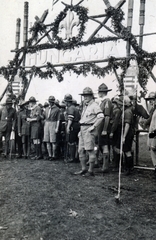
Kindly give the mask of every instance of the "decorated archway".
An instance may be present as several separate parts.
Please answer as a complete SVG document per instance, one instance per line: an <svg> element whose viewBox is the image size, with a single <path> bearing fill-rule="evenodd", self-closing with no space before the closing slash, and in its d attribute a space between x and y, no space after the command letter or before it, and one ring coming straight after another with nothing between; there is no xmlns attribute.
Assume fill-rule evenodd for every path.
<svg viewBox="0 0 156 240"><path fill-rule="evenodd" d="M62 3L63 9L58 14L56 18L51 23L45 23L48 14L48 10L45 10L40 18L36 15L35 20L36 20L30 30L31 36L28 40L28 2L25 2L24 9L24 29L23 38L24 42L23 47L19 48L20 34L20 19L17 19L16 32L16 41L15 56L8 66L0 68L0 72L9 83L13 83L17 74L22 78L23 89L22 90L22 97L24 98L28 89L33 76L37 76L43 79L51 78L55 75L59 82L63 81L64 72L72 72L78 75L83 75L85 76L90 73L99 77L105 77L108 73L112 72L114 73L119 84L120 91L122 91L124 87L124 83L125 75L131 59L136 59L138 66L138 81L143 90L142 95L143 97L146 93L146 86L149 76L151 76L155 82L156 80L152 72L152 70L155 64L156 52L149 53L142 48L143 29L144 21L145 1L140 1L140 40L138 44L136 37L131 33L133 5L133 0L129 0L129 11L127 28L123 24L124 13L121 8L125 2L125 0L119 1L116 6L113 7L108 0L103 0L105 9L103 14L90 16L87 7L86 9L83 5L84 0L79 1L75 6L72 0L69 5L63 2ZM54 63L53 61L45 61L45 63L41 65L33 64L28 64L28 56L47 50L48 53L52 50L62 51L64 56L77 49L77 54L79 54L81 48L118 40L121 39L127 43L127 53L125 57L118 58L114 56L111 56L107 58L101 57L101 59L88 59L84 61L79 61ZM89 22L96 22L98 26L93 32L89 33L87 26ZM98 35L101 29L105 29L112 35L107 37ZM106 23L111 20L112 27L110 28ZM104 66L99 66L98 63L104 63ZM133 49L133 54L131 54L131 49ZM59 1L54 1L52 2L56 3Z"/></svg>

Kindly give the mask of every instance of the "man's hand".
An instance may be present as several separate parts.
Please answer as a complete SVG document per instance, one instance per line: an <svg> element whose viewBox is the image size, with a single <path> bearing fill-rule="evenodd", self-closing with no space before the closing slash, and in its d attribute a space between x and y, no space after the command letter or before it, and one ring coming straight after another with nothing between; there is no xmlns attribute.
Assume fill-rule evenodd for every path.
<svg viewBox="0 0 156 240"><path fill-rule="evenodd" d="M55 131L55 133L58 133L58 128L56 128Z"/></svg>
<svg viewBox="0 0 156 240"><path fill-rule="evenodd" d="M101 135L104 136L108 135L107 134L107 131L102 131Z"/></svg>
<svg viewBox="0 0 156 240"><path fill-rule="evenodd" d="M93 126L89 127L88 130L90 132L92 132L95 128L94 124Z"/></svg>
<svg viewBox="0 0 156 240"><path fill-rule="evenodd" d="M113 137L113 133L110 133L109 137L112 139Z"/></svg>

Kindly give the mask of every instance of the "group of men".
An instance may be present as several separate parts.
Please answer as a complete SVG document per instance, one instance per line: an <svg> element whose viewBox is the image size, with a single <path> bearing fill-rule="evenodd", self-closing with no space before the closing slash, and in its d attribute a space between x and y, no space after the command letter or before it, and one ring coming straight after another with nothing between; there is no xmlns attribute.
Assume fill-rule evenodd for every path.
<svg viewBox="0 0 156 240"><path fill-rule="evenodd" d="M6 103L0 111L0 137L1 141L5 137L4 157L7 157L10 150L9 144L12 131L15 132L16 139L19 157L29 158L31 154L32 145L36 155L31 159L43 159L43 148L48 160L53 160L59 157L63 157L66 162L73 162L78 158L81 165L81 169L79 172L75 172L76 175L94 176L94 169L98 164L98 155L100 154L102 158L101 172L106 174L109 170L110 156L110 152L113 151L113 161L115 169L118 169L120 160L126 169L126 175L130 174L133 168L132 146L135 130L135 121L136 113L133 99L122 95L117 98L109 99L107 95L110 90L103 82L98 88L98 94L100 101L96 101L93 91L90 87L86 87L80 95L84 98L80 107L73 98L71 94L65 94L63 102L59 103L56 100L54 96L50 96L47 103L43 106L37 103L36 97L30 97L28 101L23 101L18 105L19 109L18 112L12 105L13 103L10 97L6 99ZM146 111L144 118L150 118Z"/></svg>

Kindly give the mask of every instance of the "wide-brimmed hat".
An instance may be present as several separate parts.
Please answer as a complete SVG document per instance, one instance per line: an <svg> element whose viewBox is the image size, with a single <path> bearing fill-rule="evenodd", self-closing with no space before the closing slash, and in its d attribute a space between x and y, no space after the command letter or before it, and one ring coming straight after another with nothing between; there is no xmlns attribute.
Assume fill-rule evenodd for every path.
<svg viewBox="0 0 156 240"><path fill-rule="evenodd" d="M18 104L20 107L24 107L24 106L29 104L29 101L23 101Z"/></svg>
<svg viewBox="0 0 156 240"><path fill-rule="evenodd" d="M67 102L72 102L73 100L73 98L71 94L66 94L64 97L64 101Z"/></svg>
<svg viewBox="0 0 156 240"><path fill-rule="evenodd" d="M132 104L131 99L126 95L124 96L120 96L119 98L115 98L112 102L117 103L119 105L123 105L123 104L128 107L129 106L133 105Z"/></svg>
<svg viewBox="0 0 156 240"><path fill-rule="evenodd" d="M45 108L49 106L49 103L47 102L45 102L43 106Z"/></svg>
<svg viewBox="0 0 156 240"><path fill-rule="evenodd" d="M13 102L11 98L7 98L5 103L6 105L9 104L13 104Z"/></svg>
<svg viewBox="0 0 156 240"><path fill-rule="evenodd" d="M123 105L123 99L119 98L114 98L112 101L112 103L117 103L119 105Z"/></svg>
<svg viewBox="0 0 156 240"><path fill-rule="evenodd" d="M156 92L150 92L147 98L144 99L148 101L149 100L154 100L156 97Z"/></svg>
<svg viewBox="0 0 156 240"><path fill-rule="evenodd" d="M55 97L53 96L49 96L48 101L51 102L55 102Z"/></svg>
<svg viewBox="0 0 156 240"><path fill-rule="evenodd" d="M65 101L61 101L63 102L60 102L59 106L60 104L60 108L66 108L66 106Z"/></svg>
<svg viewBox="0 0 156 240"><path fill-rule="evenodd" d="M93 97L94 94L91 88L89 87L87 87L83 89L83 93L78 94L83 96L87 95L92 95Z"/></svg>
<svg viewBox="0 0 156 240"><path fill-rule="evenodd" d="M33 102L36 103L37 102L36 98L32 96L32 97L29 98L29 102Z"/></svg>
<svg viewBox="0 0 156 240"><path fill-rule="evenodd" d="M72 102L75 106L79 106L79 105L75 99L74 98Z"/></svg>
<svg viewBox="0 0 156 240"><path fill-rule="evenodd" d="M107 92L112 90L113 89L108 89L108 88L103 82L98 88L98 92Z"/></svg>

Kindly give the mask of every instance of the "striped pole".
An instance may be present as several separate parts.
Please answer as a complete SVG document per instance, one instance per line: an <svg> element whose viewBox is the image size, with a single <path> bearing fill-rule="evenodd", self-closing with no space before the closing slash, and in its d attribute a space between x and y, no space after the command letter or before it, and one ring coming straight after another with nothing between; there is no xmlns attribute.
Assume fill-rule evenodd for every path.
<svg viewBox="0 0 156 240"><path fill-rule="evenodd" d="M23 32L23 42L25 48L27 46L28 34L28 2L25 2L24 5L24 17Z"/></svg>
<svg viewBox="0 0 156 240"><path fill-rule="evenodd" d="M21 20L22 19L18 18L16 24L16 32L15 45L16 45L15 48L17 51L19 49L20 37L20 32Z"/></svg>
<svg viewBox="0 0 156 240"><path fill-rule="evenodd" d="M142 49L143 41L143 34L144 30L145 18L145 8L146 0L140 0L140 15L139 20L140 30L139 45Z"/></svg>
<svg viewBox="0 0 156 240"><path fill-rule="evenodd" d="M134 0L129 0L128 7L128 14L127 25L127 29L130 33L131 32L133 20L133 10ZM130 55L130 49L131 51L130 47L131 48L129 40L128 39L126 48L127 50L127 57L131 56Z"/></svg>

